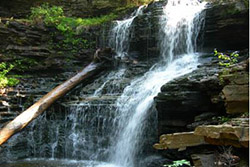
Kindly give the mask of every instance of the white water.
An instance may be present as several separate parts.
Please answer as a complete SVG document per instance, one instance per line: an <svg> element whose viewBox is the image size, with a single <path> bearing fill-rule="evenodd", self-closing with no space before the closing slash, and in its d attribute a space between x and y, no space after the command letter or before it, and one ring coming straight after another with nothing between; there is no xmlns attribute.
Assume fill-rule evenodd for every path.
<svg viewBox="0 0 250 167"><path fill-rule="evenodd" d="M117 119L119 119L119 124L117 132L118 137L113 146L110 157L111 162L123 167L134 167L138 151L141 149L141 143L143 139L143 131L148 110L152 107L153 99L160 91L162 85L176 78L193 71L198 66L198 55L194 53L196 39L200 29L195 26L200 24L194 24L194 20L199 21L197 18L204 7L204 4L200 4L198 1L190 0L183 0L179 1L173 0L169 0L167 5L163 8L164 14L160 20L161 22L160 38L161 40L159 44L163 61L163 63L156 64L152 69L143 76L133 81L130 86L126 87L121 97L117 101ZM175 59L175 55L180 58ZM179 52L179 56L175 54Z"/></svg>
<svg viewBox="0 0 250 167"><path fill-rule="evenodd" d="M141 15L143 12L143 8L146 6L141 6L127 19L123 20L119 20L115 21L115 25L111 31L111 35L109 43L110 47L114 48L117 54L117 57L124 58L127 56L129 48L129 39L131 27L132 24L134 19L139 15Z"/></svg>
<svg viewBox="0 0 250 167"><path fill-rule="evenodd" d="M111 85L115 85L118 84L117 81L118 79L122 78L125 73L126 69L124 68L122 68L117 71L110 72L106 78L105 82L96 90L95 91L93 95L94 97L97 96L101 96L103 93L104 89L107 84ZM114 91L111 87L111 90L110 88L108 92L109 94L113 94L118 90L114 89Z"/></svg>

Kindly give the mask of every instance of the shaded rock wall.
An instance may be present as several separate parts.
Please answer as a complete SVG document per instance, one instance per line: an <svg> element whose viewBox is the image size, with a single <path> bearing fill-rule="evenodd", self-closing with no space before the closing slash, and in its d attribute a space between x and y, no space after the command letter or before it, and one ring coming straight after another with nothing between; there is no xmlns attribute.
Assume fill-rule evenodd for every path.
<svg viewBox="0 0 250 167"><path fill-rule="evenodd" d="M209 4L207 9L205 10L206 14L205 25L203 40L203 49L206 51L210 51L216 48L221 51L230 50L237 50L244 49L249 47L249 43L248 39L249 35L249 13L248 4L245 3L245 1L237 0L235 1L220 3L216 1Z"/></svg>
<svg viewBox="0 0 250 167"><path fill-rule="evenodd" d="M0 26L0 62L6 62L14 65L14 67L10 73L11 74L18 74L17 78L20 80L20 84L13 88L0 90L0 126L14 118L22 111L31 105L35 101L71 76L73 76L75 72L81 69L92 60L92 57L95 51L95 46L87 48L82 48L79 46L67 45L67 47L62 43L63 37L56 29L49 27L45 27L42 25L35 25L25 22L20 22L13 20L2 19ZM92 27L94 28L89 28L84 31L79 38L85 39L89 42L92 41L96 42L96 37L99 32L98 27Z"/></svg>
<svg viewBox="0 0 250 167"><path fill-rule="evenodd" d="M63 42L64 38L55 28L50 27L46 27L43 25L36 25L25 22L20 22L13 20L3 20L0 24L0 38L5 40L0 40L0 61L3 61L15 64L17 60L21 62L14 70L22 72L31 72L45 70L57 70L62 71L73 70L75 69L71 67L75 67L78 65L82 66L88 62L93 54L95 50L95 45L86 49L78 45L66 44ZM85 29L82 34L80 34L78 38L87 40L88 43L97 43L97 38L95 37L99 34L98 27L96 27Z"/></svg>

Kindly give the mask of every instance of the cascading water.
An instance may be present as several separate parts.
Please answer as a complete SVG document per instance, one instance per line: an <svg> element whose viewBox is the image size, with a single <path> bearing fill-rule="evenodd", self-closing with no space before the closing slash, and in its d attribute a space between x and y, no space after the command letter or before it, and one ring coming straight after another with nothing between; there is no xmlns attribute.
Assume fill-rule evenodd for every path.
<svg viewBox="0 0 250 167"><path fill-rule="evenodd" d="M153 104L153 99L160 90L160 87L173 79L190 72L196 68L198 63L197 54L194 53L195 49L194 41L195 42L199 32L199 28L197 28L201 22L197 18L204 7L204 4L202 4L197 1L183 0L179 1L173 0L169 0L167 5L163 8L164 14L161 19L160 42L160 47L161 55L163 58L164 63L157 64L148 72L144 76L133 81L130 86L126 87L121 97L116 101L117 110L116 110L119 121L117 133L118 137L112 149L113 149L110 158L113 163L123 167L134 167L138 151L140 150L141 144L140 144L143 139L142 133L146 123L145 121L147 112ZM173 60L178 52L180 58ZM194 20L198 22L194 24Z"/></svg>
<svg viewBox="0 0 250 167"><path fill-rule="evenodd" d="M110 36L111 36L110 39L109 44L111 48L114 48L117 54L117 57L123 58L127 56L129 48L129 39L131 27L131 25L133 22L133 21L137 16L142 14L143 12L143 8L146 6L140 6L130 17L130 18L123 20L119 20L115 21L115 24L111 31Z"/></svg>
<svg viewBox="0 0 250 167"><path fill-rule="evenodd" d="M134 79L124 90L124 86L120 86L126 78L126 68L120 68L102 77L97 80L99 84L97 89L94 82L90 87L84 88L93 90L87 96L85 91L79 94L81 101L76 101L65 102L63 113L58 114L53 110L48 117L46 113L29 126L30 129L28 133L22 133L10 140L15 147L17 143L25 144L30 151L22 154L18 157L43 158L52 158L53 162L58 160L56 158L64 159L87 160L85 161L65 161L55 162L60 166L108 167L145 167L139 163L144 160L141 151L143 145L144 131L147 125L147 117L153 104L153 99L160 90L162 85L182 75L189 73L197 67L198 63L198 54L195 53L196 47L196 41L203 19L199 14L204 7L204 3L199 3L198 0L168 0L168 4L163 9L163 14L160 19L159 41L159 45L161 57L160 61L141 77ZM139 15L143 13L143 6L141 6L131 17L125 20L116 22L116 26L111 30L111 39L108 44L117 51L118 57L124 58L128 54L129 48L129 37L133 20ZM17 153L14 149L6 153L6 160ZM38 162L40 166L44 164L44 159ZM117 101L116 99L121 94Z"/></svg>

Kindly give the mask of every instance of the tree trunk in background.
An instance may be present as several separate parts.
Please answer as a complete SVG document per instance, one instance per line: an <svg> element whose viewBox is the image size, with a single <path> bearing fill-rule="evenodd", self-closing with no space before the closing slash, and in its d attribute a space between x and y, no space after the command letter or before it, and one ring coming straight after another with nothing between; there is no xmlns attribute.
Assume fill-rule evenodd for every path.
<svg viewBox="0 0 250 167"><path fill-rule="evenodd" d="M113 53L111 49L98 49L95 54L94 57L93 61L81 71L71 78L55 88L26 110L23 112L13 120L10 122L0 130L0 145L1 145L8 140L11 136L20 131L36 118L42 113L58 99L63 96L72 89L80 83L86 79L92 77L98 73L99 72L108 67L107 62L112 60L111 55L112 57Z"/></svg>

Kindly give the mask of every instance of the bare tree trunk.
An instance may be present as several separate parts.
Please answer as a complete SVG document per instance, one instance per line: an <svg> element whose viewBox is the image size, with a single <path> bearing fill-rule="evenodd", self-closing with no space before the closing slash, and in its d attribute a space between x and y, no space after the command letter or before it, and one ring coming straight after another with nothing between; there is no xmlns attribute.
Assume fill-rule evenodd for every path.
<svg viewBox="0 0 250 167"><path fill-rule="evenodd" d="M107 62L107 60L111 60L111 58L105 57L108 53L110 57L112 53L111 49L107 50L107 49L102 50L98 49L96 53L92 62L81 71L71 78L55 88L30 107L5 126L0 130L0 145L1 145L8 140L11 136L20 131L25 127L33 120L46 110L46 109L58 99L63 96L73 88L78 85L81 81L94 75L106 66Z"/></svg>

